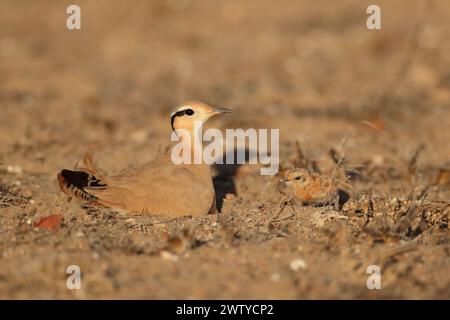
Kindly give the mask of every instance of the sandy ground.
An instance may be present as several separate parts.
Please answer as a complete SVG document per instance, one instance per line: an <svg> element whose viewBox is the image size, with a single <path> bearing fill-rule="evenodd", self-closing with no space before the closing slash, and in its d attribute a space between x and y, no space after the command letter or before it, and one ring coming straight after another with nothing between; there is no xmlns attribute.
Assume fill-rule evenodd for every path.
<svg viewBox="0 0 450 320"><path fill-rule="evenodd" d="M0 298L48 298L52 299L117 298L215 299L220 298L272 298L279 299L450 298L449 251L450 177L450 8L448 1L376 1L382 8L382 31L369 31L366 27L368 1L211 1L195 0L137 1L77 1L82 11L82 30L70 31L65 28L66 10L71 1L24 1L0 0ZM169 113L173 106L186 99L197 99L234 109L234 115L212 122L218 128L280 128L281 171L299 166L334 177L334 183L345 186L352 198L338 211L332 206L305 205L290 197L282 199L276 185L280 177L261 176L255 166L213 167L223 223L218 223L216 215L170 220L164 217L127 214L81 206L75 201L68 202L57 186L56 173L63 168L70 168L88 150L95 150L96 163L111 175L155 158L170 141ZM66 267L78 264L82 273L82 290L66 289ZM377 264L381 270L381 290L369 290L366 285L368 266ZM339 164L330 157L330 149L335 151Z"/></svg>

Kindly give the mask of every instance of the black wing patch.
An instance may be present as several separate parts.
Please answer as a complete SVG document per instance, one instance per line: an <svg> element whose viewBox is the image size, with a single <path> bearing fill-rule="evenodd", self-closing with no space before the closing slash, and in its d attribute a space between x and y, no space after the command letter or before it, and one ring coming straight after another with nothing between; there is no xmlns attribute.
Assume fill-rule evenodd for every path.
<svg viewBox="0 0 450 320"><path fill-rule="evenodd" d="M63 176L67 183L81 189L87 188L100 189L106 188L107 185L103 183L98 179L94 176L88 173L81 171L74 171L65 169L61 171L61 175Z"/></svg>

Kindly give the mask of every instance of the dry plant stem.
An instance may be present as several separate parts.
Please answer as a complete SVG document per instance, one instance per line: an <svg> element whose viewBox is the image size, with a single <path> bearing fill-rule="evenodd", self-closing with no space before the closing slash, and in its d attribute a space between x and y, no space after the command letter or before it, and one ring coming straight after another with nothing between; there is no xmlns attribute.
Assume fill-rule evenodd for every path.
<svg viewBox="0 0 450 320"><path fill-rule="evenodd" d="M366 219L361 229L357 232L356 236L358 236L361 232L365 231L366 228L370 221L370 217L371 219L373 216L373 206L372 195L373 191L371 188L368 193L368 206L366 214L365 213Z"/></svg>
<svg viewBox="0 0 450 320"><path fill-rule="evenodd" d="M408 163L408 171L410 175L415 174L417 168L417 164L420 153L425 149L425 145L424 144L420 144L416 149L413 154L409 162Z"/></svg>
<svg viewBox="0 0 450 320"><path fill-rule="evenodd" d="M330 178L330 182L328 192L330 192L332 187L333 182L335 174L340 165L340 164L344 162L344 155L342 155L338 161L333 169L333 170L332 174ZM331 149L330 154L331 154L333 159L334 161L334 157L333 156L336 151L333 150L335 149Z"/></svg>
<svg viewBox="0 0 450 320"><path fill-rule="evenodd" d="M280 219L279 218L281 214L287 206L293 207L292 206L292 199L288 200L287 201L288 197L286 196L282 198L278 206L280 208L277 214L274 218L272 218L271 222L278 222L282 221L287 220L293 217L294 215L292 214L286 218Z"/></svg>

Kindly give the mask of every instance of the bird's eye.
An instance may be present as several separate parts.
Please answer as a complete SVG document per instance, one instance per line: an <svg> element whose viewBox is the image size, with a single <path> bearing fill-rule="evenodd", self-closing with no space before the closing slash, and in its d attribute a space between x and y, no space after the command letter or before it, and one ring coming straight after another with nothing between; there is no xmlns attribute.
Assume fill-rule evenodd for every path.
<svg viewBox="0 0 450 320"><path fill-rule="evenodd" d="M195 113L194 112L192 109L187 109L185 112L186 115L191 116Z"/></svg>
<svg viewBox="0 0 450 320"><path fill-rule="evenodd" d="M294 178L296 179L294 180L303 180L302 176L298 176Z"/></svg>

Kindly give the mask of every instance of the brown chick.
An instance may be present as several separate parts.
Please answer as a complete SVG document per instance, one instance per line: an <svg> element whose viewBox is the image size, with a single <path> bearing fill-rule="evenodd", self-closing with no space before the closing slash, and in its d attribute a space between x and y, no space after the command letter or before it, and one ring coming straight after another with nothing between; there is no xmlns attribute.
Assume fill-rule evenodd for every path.
<svg viewBox="0 0 450 320"><path fill-rule="evenodd" d="M280 192L292 194L296 198L306 205L311 204L320 205L333 204L340 210L345 202L349 200L349 195L346 191L336 188L329 177L316 173L312 173L303 168L294 168L296 169L286 170L280 182L279 187Z"/></svg>

